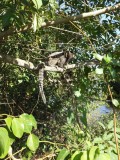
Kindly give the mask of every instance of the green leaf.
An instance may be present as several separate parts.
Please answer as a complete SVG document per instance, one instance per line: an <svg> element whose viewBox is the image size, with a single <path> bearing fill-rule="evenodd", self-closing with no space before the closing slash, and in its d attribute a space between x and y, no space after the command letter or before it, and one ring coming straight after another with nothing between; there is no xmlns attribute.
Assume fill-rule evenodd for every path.
<svg viewBox="0 0 120 160"><path fill-rule="evenodd" d="M16 137L21 138L23 134L24 130L24 124L22 120L20 119L22 118L14 118L12 121L12 129L13 133Z"/></svg>
<svg viewBox="0 0 120 160"><path fill-rule="evenodd" d="M103 68L96 68L95 72L96 70L96 74L103 74Z"/></svg>
<svg viewBox="0 0 120 160"><path fill-rule="evenodd" d="M10 141L7 130L5 128L1 127L0 128L0 159L4 158L7 154L10 146Z"/></svg>
<svg viewBox="0 0 120 160"><path fill-rule="evenodd" d="M99 54L94 54L94 57L100 61L102 61L103 58L104 57Z"/></svg>
<svg viewBox="0 0 120 160"><path fill-rule="evenodd" d="M116 148L116 144L114 142L110 141L107 142L110 144L110 147L111 145L110 149L114 148L115 149Z"/></svg>
<svg viewBox="0 0 120 160"><path fill-rule="evenodd" d="M27 141L27 145L30 150L32 151L36 151L36 150L39 146L39 139L36 135L32 134L31 133L28 137Z"/></svg>
<svg viewBox="0 0 120 160"><path fill-rule="evenodd" d="M24 132L29 133L31 133L32 128L34 125L33 126L34 122L32 121L34 121L33 118L30 117L32 116L25 113L21 115L20 116L20 117L22 120L24 124Z"/></svg>
<svg viewBox="0 0 120 160"><path fill-rule="evenodd" d="M63 149L62 149L58 155L57 160L63 160L69 155L70 151L65 148Z"/></svg>
<svg viewBox="0 0 120 160"><path fill-rule="evenodd" d="M75 91L74 94L76 97L80 97L81 95L80 91Z"/></svg>
<svg viewBox="0 0 120 160"><path fill-rule="evenodd" d="M112 59L112 57L107 54L108 55L104 55L104 59L106 63L110 63Z"/></svg>
<svg viewBox="0 0 120 160"><path fill-rule="evenodd" d="M120 128L116 128L116 132L119 133L120 133Z"/></svg>
<svg viewBox="0 0 120 160"><path fill-rule="evenodd" d="M42 5L42 0L32 0L38 10Z"/></svg>
<svg viewBox="0 0 120 160"><path fill-rule="evenodd" d="M103 123L99 122L98 122L101 127L105 130L105 125Z"/></svg>
<svg viewBox="0 0 120 160"><path fill-rule="evenodd" d="M98 152L95 151L99 149L98 148L97 146L92 146L92 147L89 152L89 160L94 160L94 158L95 158L97 153L99 152L97 151Z"/></svg>
<svg viewBox="0 0 120 160"><path fill-rule="evenodd" d="M41 26L43 22L43 17L38 17L38 27L42 27Z"/></svg>
<svg viewBox="0 0 120 160"><path fill-rule="evenodd" d="M75 153L71 156L71 160L80 160L80 158L82 154L82 152L80 151L75 151Z"/></svg>
<svg viewBox="0 0 120 160"><path fill-rule="evenodd" d="M103 153L99 155L95 160L111 160L110 155L106 153Z"/></svg>
<svg viewBox="0 0 120 160"><path fill-rule="evenodd" d="M114 99L112 99L112 102L114 106L118 107L119 105L119 104L118 100Z"/></svg>
<svg viewBox="0 0 120 160"><path fill-rule="evenodd" d="M38 23L37 21L37 17L35 13L33 20L33 31L36 32Z"/></svg>
<svg viewBox="0 0 120 160"><path fill-rule="evenodd" d="M113 120L111 120L108 124L107 128L108 126L108 129L112 129L114 125Z"/></svg>
<svg viewBox="0 0 120 160"><path fill-rule="evenodd" d="M103 139L107 141L112 139L114 136L114 134L112 133L108 133L110 134L105 134L107 135L103 136Z"/></svg>
<svg viewBox="0 0 120 160"><path fill-rule="evenodd" d="M104 140L100 137L96 137L93 142L95 143L93 144L98 143L102 143L103 141Z"/></svg>
<svg viewBox="0 0 120 160"><path fill-rule="evenodd" d="M49 3L53 10L54 9L55 10L58 6L56 2L56 0L49 0ZM52 11L52 10L51 9L51 11Z"/></svg>
<svg viewBox="0 0 120 160"><path fill-rule="evenodd" d="M32 126L36 129L37 129L37 122L32 114L30 114L29 117L31 119L28 119L32 122Z"/></svg>
<svg viewBox="0 0 120 160"><path fill-rule="evenodd" d="M11 131L11 127L13 118L11 117L7 117L5 120L7 126L10 131Z"/></svg>
<svg viewBox="0 0 120 160"><path fill-rule="evenodd" d="M118 159L118 155L117 155L114 153L110 151L109 154L109 155L111 158L111 160L117 160Z"/></svg>
<svg viewBox="0 0 120 160"><path fill-rule="evenodd" d="M87 151L84 151L82 155L80 160L88 160L87 156L88 157L87 155Z"/></svg>

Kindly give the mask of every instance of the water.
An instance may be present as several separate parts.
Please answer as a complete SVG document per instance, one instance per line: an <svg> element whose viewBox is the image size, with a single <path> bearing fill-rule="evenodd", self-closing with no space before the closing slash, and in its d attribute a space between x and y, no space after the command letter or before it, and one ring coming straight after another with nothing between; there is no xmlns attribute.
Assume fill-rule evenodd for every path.
<svg viewBox="0 0 120 160"><path fill-rule="evenodd" d="M107 114L111 113L112 110L113 109L106 106L101 106L97 108L93 111L95 111L99 112L100 115Z"/></svg>
<svg viewBox="0 0 120 160"><path fill-rule="evenodd" d="M96 122L97 121L99 121L102 116L106 114L108 114L112 112L112 108L106 107L108 106L102 105L104 106L100 106L94 110L89 113L87 118L88 122L88 125L90 125Z"/></svg>

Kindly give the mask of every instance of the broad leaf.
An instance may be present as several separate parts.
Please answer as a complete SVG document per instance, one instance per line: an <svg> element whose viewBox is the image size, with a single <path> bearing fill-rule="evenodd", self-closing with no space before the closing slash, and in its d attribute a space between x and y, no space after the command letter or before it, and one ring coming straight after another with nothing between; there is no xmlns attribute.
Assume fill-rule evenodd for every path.
<svg viewBox="0 0 120 160"><path fill-rule="evenodd" d="M110 155L106 153L103 153L99 155L95 160L111 160Z"/></svg>
<svg viewBox="0 0 120 160"><path fill-rule="evenodd" d="M32 134L31 133L28 137L27 141L27 145L30 150L32 151L36 151L36 150L39 146L39 139L36 135Z"/></svg>
<svg viewBox="0 0 120 160"><path fill-rule="evenodd" d="M112 99L113 106L114 104L117 108L119 105L119 104L118 100L114 99Z"/></svg>
<svg viewBox="0 0 120 160"><path fill-rule="evenodd" d="M23 121L24 125L24 132L29 133L31 132L33 125L33 118L32 120L31 115L26 114L25 112L24 114L20 115L20 117Z"/></svg>
<svg viewBox="0 0 120 160"><path fill-rule="evenodd" d="M80 160L88 160L88 158L87 151L84 151L82 155Z"/></svg>
<svg viewBox="0 0 120 160"><path fill-rule="evenodd" d="M32 125L36 130L37 128L37 122L32 114L30 114L29 117L30 119L29 120L31 121Z"/></svg>
<svg viewBox="0 0 120 160"><path fill-rule="evenodd" d="M113 120L111 120L108 125L108 127L107 125L108 129L112 129L114 125L113 122Z"/></svg>
<svg viewBox="0 0 120 160"><path fill-rule="evenodd" d="M10 141L7 130L5 128L1 127L0 128L0 159L4 158L7 154L10 146Z"/></svg>
<svg viewBox="0 0 120 160"><path fill-rule="evenodd" d="M81 151L77 151L71 156L71 160L80 160L80 158L82 154L82 152Z"/></svg>
<svg viewBox="0 0 120 160"><path fill-rule="evenodd" d="M110 55L109 57L108 53L107 55L104 55L104 60L107 62L105 63L110 63L112 59Z"/></svg>
<svg viewBox="0 0 120 160"><path fill-rule="evenodd" d="M94 56L97 60L102 61L103 58L104 57L99 54L94 54Z"/></svg>
<svg viewBox="0 0 120 160"><path fill-rule="evenodd" d="M64 148L65 149L62 149L58 155L57 160L65 160L65 158L69 155L70 151Z"/></svg>
<svg viewBox="0 0 120 160"><path fill-rule="evenodd" d="M96 70L96 74L103 74L103 68L97 68Z"/></svg>
<svg viewBox="0 0 120 160"><path fill-rule="evenodd" d="M23 134L24 130L24 124L22 120L20 119L22 118L14 118L12 122L12 129L13 133L16 137L21 138Z"/></svg>
<svg viewBox="0 0 120 160"><path fill-rule="evenodd" d="M35 13L33 20L33 31L36 32L38 23L37 21L37 17Z"/></svg>
<svg viewBox="0 0 120 160"><path fill-rule="evenodd" d="M98 122L101 127L105 130L105 125L103 123L99 122Z"/></svg>
<svg viewBox="0 0 120 160"><path fill-rule="evenodd" d="M100 137L96 137L93 142L96 143L102 143L103 141L104 140Z"/></svg>
<svg viewBox="0 0 120 160"><path fill-rule="evenodd" d="M7 126L10 131L11 131L11 127L13 118L11 117L7 117L5 120Z"/></svg>
<svg viewBox="0 0 120 160"><path fill-rule="evenodd" d="M75 91L74 93L76 97L80 97L81 95L80 91Z"/></svg>
<svg viewBox="0 0 120 160"><path fill-rule="evenodd" d="M32 0L38 10L42 5L42 0Z"/></svg>
<svg viewBox="0 0 120 160"><path fill-rule="evenodd" d="M107 135L103 136L103 139L107 141L112 139L114 136L114 134L112 133L108 133L110 134L105 134Z"/></svg>
<svg viewBox="0 0 120 160"><path fill-rule="evenodd" d="M96 156L96 155L98 152L98 147L96 146L92 146L92 147L89 152L89 160L93 160ZM97 152L96 153L96 151L97 151Z"/></svg>

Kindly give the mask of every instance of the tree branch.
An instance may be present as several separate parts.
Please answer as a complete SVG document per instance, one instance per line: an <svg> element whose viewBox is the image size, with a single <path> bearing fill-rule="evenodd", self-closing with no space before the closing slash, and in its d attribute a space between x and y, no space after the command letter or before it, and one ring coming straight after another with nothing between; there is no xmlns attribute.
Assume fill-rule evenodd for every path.
<svg viewBox="0 0 120 160"><path fill-rule="evenodd" d="M65 18L54 21L44 22L42 23L41 27L44 27L56 25L64 23L68 23L70 21L74 21L79 20L85 18L92 17L105 13L115 10L120 8L120 3L116 4L118 5L108 7L98 10L86 13L83 13L79 15L74 16L70 16Z"/></svg>
<svg viewBox="0 0 120 160"><path fill-rule="evenodd" d="M32 71L36 70L36 66L31 62L28 62L19 58L14 58L8 55L0 55L0 60L4 61L2 62L13 64L19 67L22 67L30 70L34 70ZM51 66L46 66L45 64L44 69L45 71L56 72L63 72L65 70L77 68L85 66L88 66L99 65L99 62L94 60L86 62L81 62L78 64L71 64L67 65L63 68L57 67L59 66L53 66L55 67Z"/></svg>
<svg viewBox="0 0 120 160"><path fill-rule="evenodd" d="M120 3L119 3L114 6L107 7L102 9L86 13L80 14L81 15L71 16L57 20L53 21L43 22L41 25L41 27L46 27L60 24L64 23L68 23L70 21L74 21L79 20L84 18L93 17L101 14L108 13L108 12L116 10L120 8ZM32 24L27 25L29 26L24 26L20 28L22 29L18 30L14 27L10 28L8 31L2 32L0 34L0 41L4 41L8 36L14 34L14 33L23 32L27 30L32 28Z"/></svg>
<svg viewBox="0 0 120 160"><path fill-rule="evenodd" d="M28 62L19 58L13 58L12 56L6 55L0 55L0 60L4 61L3 62L12 64L16 65L20 67L23 67L27 69L33 70L35 67L33 64L34 63Z"/></svg>

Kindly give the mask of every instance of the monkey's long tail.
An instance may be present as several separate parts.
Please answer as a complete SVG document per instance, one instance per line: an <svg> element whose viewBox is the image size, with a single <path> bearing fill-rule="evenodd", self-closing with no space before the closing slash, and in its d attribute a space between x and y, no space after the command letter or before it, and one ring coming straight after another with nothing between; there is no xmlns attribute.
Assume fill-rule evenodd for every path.
<svg viewBox="0 0 120 160"><path fill-rule="evenodd" d="M41 95L42 99L45 105L46 103L46 98L44 92L43 87L44 73L44 69L43 68L39 70L39 78L38 76L39 83L39 91Z"/></svg>

